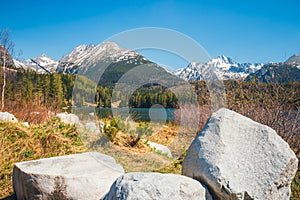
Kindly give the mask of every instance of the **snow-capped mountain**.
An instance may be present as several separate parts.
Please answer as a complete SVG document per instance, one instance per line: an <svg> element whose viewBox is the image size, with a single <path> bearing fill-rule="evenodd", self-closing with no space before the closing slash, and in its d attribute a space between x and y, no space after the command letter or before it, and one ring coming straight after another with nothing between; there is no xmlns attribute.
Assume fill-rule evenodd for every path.
<svg viewBox="0 0 300 200"><path fill-rule="evenodd" d="M124 49L120 47L115 43L111 42L105 42L98 45L81 45L77 47L68 54L64 56L58 61L52 59L48 57L44 54L34 59L30 59L23 61L15 60L14 58L14 63L17 68L28 70L33 70L39 73L44 73L49 72L51 73L56 72L71 73L76 73L80 67L87 68L95 65L100 62L113 63L124 62L124 63L137 65L144 64L150 62L149 60L142 56L138 53L134 51Z"/></svg>
<svg viewBox="0 0 300 200"><path fill-rule="evenodd" d="M84 67L82 68L93 66L100 62L115 63L120 62L124 62L129 64L133 64L137 65L142 64L149 62L145 57L143 57L138 53L134 51L126 50L120 47L116 43L110 42L105 42L96 46L94 45L81 45L77 47L72 51L61 59L57 68L56 72L75 73L79 69L77 68Z"/></svg>
<svg viewBox="0 0 300 200"><path fill-rule="evenodd" d="M207 79L207 74L212 73L219 79L222 80L227 80L231 79L238 80L244 79L246 77L250 74L260 69L264 65L258 63L254 64L248 63L238 63L236 62L232 59L228 57L224 56L219 56L219 57L212 59L206 63L201 63L191 62L187 67L183 69L179 69L175 74L181 78L188 81L194 80L198 80Z"/></svg>
<svg viewBox="0 0 300 200"><path fill-rule="evenodd" d="M33 59L29 59L24 61L19 61L14 59L15 66L18 68L21 68L27 70L32 70L38 73L52 73L56 71L59 62L50 58L44 54L43 54L38 57Z"/></svg>

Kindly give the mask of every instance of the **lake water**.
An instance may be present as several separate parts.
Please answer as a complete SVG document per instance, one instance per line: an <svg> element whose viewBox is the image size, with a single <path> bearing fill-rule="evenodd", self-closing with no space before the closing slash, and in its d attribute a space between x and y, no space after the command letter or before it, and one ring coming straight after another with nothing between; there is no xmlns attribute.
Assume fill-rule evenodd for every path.
<svg viewBox="0 0 300 200"><path fill-rule="evenodd" d="M128 112L133 120L140 121L155 121L159 122L164 121L173 121L174 119L174 111L177 109L169 108L166 109L164 108L117 108L96 108L95 111L96 111L96 115L101 118L106 118L113 115L114 112L114 116L119 115L124 116L128 116Z"/></svg>

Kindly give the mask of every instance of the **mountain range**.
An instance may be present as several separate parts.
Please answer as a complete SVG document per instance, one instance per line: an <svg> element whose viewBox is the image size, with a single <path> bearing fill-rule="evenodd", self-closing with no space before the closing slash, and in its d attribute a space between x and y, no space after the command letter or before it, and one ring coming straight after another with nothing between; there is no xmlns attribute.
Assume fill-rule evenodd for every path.
<svg viewBox="0 0 300 200"><path fill-rule="evenodd" d="M202 76L210 69L214 69L210 71L213 71L219 80L226 80L230 79L239 80L243 79L249 75L250 74L262 68L263 64L259 63L251 64L253 63L238 63L236 62L232 59L228 57L224 56L219 56L219 57L212 59L206 63L199 63L193 62L189 64L186 68L181 69L174 73L177 75L181 78L188 81L199 80L205 79L206 78Z"/></svg>
<svg viewBox="0 0 300 200"><path fill-rule="evenodd" d="M128 69L141 64L153 63L137 52L121 48L116 43L110 42L105 42L98 45L81 45L77 47L68 54L64 56L58 61L52 59L43 54L36 58L24 61L14 60L15 66L26 70L33 70L39 73L48 73L58 72L73 74L77 73L79 69L88 69L95 66L100 63L105 64L126 65ZM272 76L275 80L275 75L276 73L276 80L280 80L282 81L290 76L286 74L290 72L297 75L300 68L300 54L296 54L283 63L269 63L265 64L261 63L238 63L231 58L224 56L220 56L204 63L191 62L187 67L176 70L173 74L187 81L201 80L204 79L203 74L208 73L213 73L219 80L251 80L255 77L260 80L265 82L272 81ZM291 70L285 70L285 78L278 78L281 70L278 70L281 65L285 67L290 66ZM297 80L294 75L292 80ZM107 76L110 78L113 76ZM263 75L266 78L262 78Z"/></svg>
<svg viewBox="0 0 300 200"><path fill-rule="evenodd" d="M299 65L295 63L290 63L288 60L287 62L281 63L270 63L265 65L259 70L247 76L245 80L247 81L251 81L268 82L277 82L281 83L292 82L299 82L300 80L300 65Z"/></svg>

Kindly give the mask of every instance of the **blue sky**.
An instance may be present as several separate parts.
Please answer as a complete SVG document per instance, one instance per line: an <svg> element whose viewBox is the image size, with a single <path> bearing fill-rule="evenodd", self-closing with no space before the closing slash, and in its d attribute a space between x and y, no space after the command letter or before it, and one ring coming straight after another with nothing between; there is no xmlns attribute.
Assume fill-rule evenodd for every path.
<svg viewBox="0 0 300 200"><path fill-rule="evenodd" d="M254 62L283 61L293 54L300 53L300 16L299 12L300 4L299 0L272 1L268 0L244 0L228 0L166 1L148 0L130 1L94 1L90 0L80 1L75 0L55 1L35 1L31 0L23 1L12 1L0 0L1 9L0 16L0 29L8 28L11 32L11 36L17 50L21 50L23 59L36 57L43 53L55 59L59 59L80 44L98 44L113 35L129 29L145 27L162 27L176 30L190 36L203 46L212 57L223 55L231 57L239 62ZM162 53L144 51L143 54L160 63L176 68L185 65L184 61Z"/></svg>

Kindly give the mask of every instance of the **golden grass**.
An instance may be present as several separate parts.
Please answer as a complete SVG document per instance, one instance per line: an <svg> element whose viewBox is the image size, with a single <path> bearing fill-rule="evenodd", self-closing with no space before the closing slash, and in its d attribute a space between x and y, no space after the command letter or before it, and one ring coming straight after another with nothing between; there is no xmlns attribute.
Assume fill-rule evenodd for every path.
<svg viewBox="0 0 300 200"><path fill-rule="evenodd" d="M126 172L136 172L140 171L142 172L155 171L155 170L163 168L168 165L172 162L172 160L167 158L168 157L163 156L151 151L152 152L143 152L131 151L127 148L117 147L119 146L114 145L110 145L105 148L101 147L96 148L97 151L113 157L116 159L117 163L121 164Z"/></svg>
<svg viewBox="0 0 300 200"><path fill-rule="evenodd" d="M174 140L178 133L179 127L177 126L171 126L173 125L167 126L165 125L161 127L160 126L159 130L155 131L153 135L147 138L149 141L161 144L167 146L171 144Z"/></svg>
<svg viewBox="0 0 300 200"><path fill-rule="evenodd" d="M178 127L172 126L165 126L161 127L154 127L152 135L141 140L133 147L130 145L130 141L134 138L128 133L123 133L122 131L118 131L114 138L112 142L108 142L107 144L103 146L99 145L100 138L98 142L96 141L91 144L91 149L111 156L115 158L117 162L121 164L126 172L132 172L141 171L145 172L154 171L159 171L163 172L167 170L175 172L177 169L176 173L180 173L180 170L177 170L178 167L174 167L173 163L178 161L175 159L177 158L171 159L164 155L159 154L147 145L145 143L147 140L168 146L172 143L176 136L177 135ZM137 125L131 124L132 128Z"/></svg>
<svg viewBox="0 0 300 200"><path fill-rule="evenodd" d="M0 198L3 198L12 194L13 192L11 179L13 167L16 162L24 161L63 155L82 152L86 151L82 143L74 126L61 124L59 120L55 118L41 125L36 125L29 128L17 123L12 123L0 122L0 147L1 145L0 154Z"/></svg>

